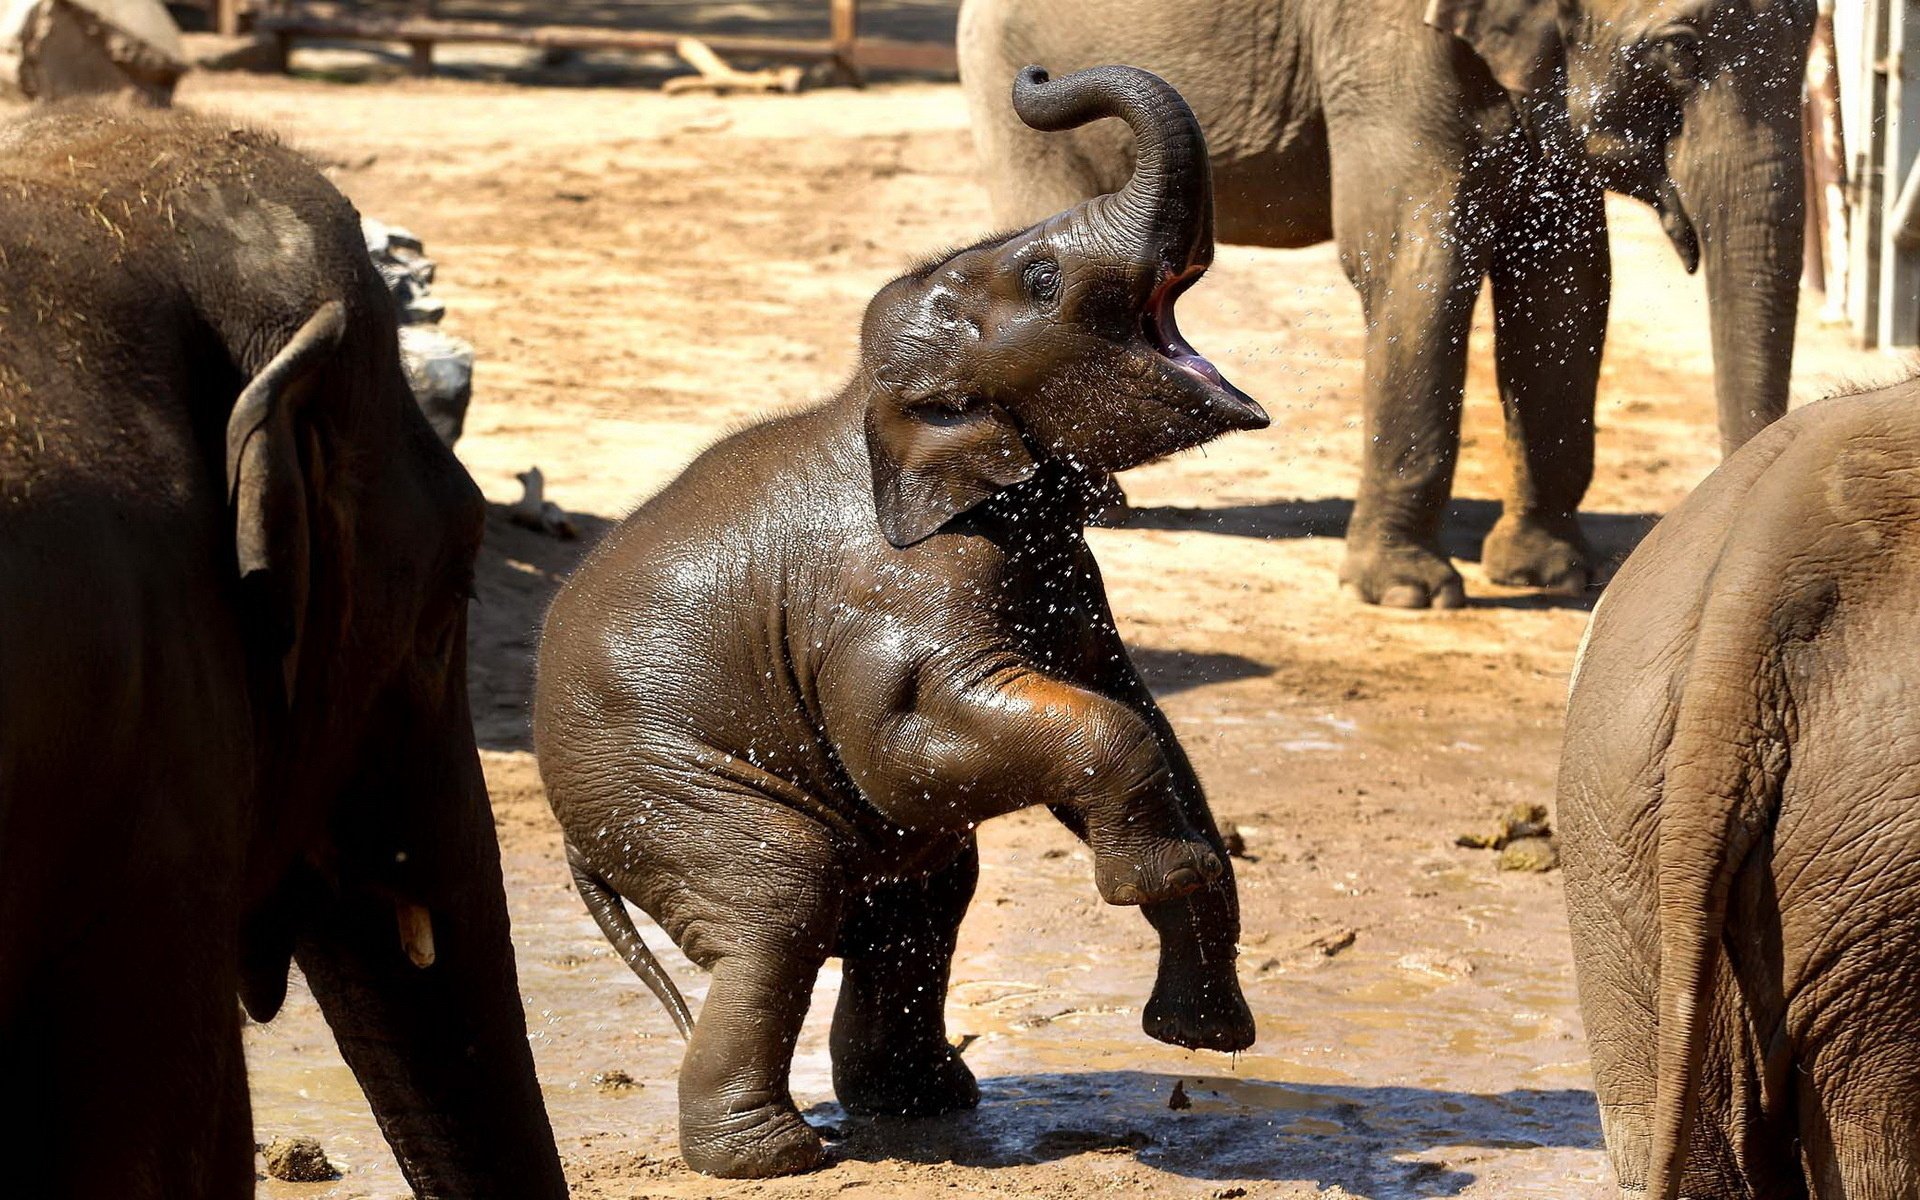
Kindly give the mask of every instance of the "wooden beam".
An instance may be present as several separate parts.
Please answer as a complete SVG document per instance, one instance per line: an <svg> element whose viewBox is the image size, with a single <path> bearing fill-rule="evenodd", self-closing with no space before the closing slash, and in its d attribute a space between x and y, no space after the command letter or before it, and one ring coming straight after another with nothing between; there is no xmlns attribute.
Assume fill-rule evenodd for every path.
<svg viewBox="0 0 1920 1200"><path fill-rule="evenodd" d="M400 43L410 45L497 43L572 50L673 51L684 33L589 26L543 25L388 16L361 12L294 10L257 14L254 25L284 41L295 38ZM831 39L804 39L735 35L713 35L700 39L720 54L806 62L838 60L847 55L857 70L903 70L950 73L957 72L957 58L952 45L855 36L848 47Z"/></svg>
<svg viewBox="0 0 1920 1200"><path fill-rule="evenodd" d="M215 14L216 30L220 36L230 38L238 36L240 29L240 0L215 0Z"/></svg>
<svg viewBox="0 0 1920 1200"><path fill-rule="evenodd" d="M858 37L858 0L830 0L829 13L830 34L829 39L834 51L834 60L847 72L857 78L858 68L854 60L855 43Z"/></svg>

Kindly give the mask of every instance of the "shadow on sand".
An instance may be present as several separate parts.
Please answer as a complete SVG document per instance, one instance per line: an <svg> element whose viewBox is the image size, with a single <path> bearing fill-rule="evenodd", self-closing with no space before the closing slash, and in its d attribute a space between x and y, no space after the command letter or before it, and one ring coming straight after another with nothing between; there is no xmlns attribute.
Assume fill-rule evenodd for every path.
<svg viewBox="0 0 1920 1200"><path fill-rule="evenodd" d="M1477 1177L1422 1155L1451 1147L1600 1149L1604 1146L1594 1097L1588 1090L1521 1090L1482 1094L1403 1087L1345 1087L1290 1084L1229 1077L1201 1078L1132 1071L1004 1076L982 1080L982 1104L975 1112L921 1121L852 1117L836 1104L816 1105L807 1116L827 1129L838 1158L866 1161L895 1160L989 1168L1051 1162L1086 1153L1130 1154L1144 1165L1177 1176L1201 1180L1298 1181L1377 1200L1458 1195ZM1168 1108L1176 1081L1182 1083L1190 1108Z"/></svg>
<svg viewBox="0 0 1920 1200"><path fill-rule="evenodd" d="M1119 528L1194 531L1270 540L1285 540L1314 537L1344 538L1355 503L1348 498L1323 498L1208 508L1165 506L1134 508ZM1602 578L1609 577L1660 520L1660 513L1581 513L1581 526L1602 563ZM1450 502L1442 527L1441 543L1450 557L1467 562L1480 562L1480 545L1502 512L1499 501L1464 498ZM1471 598L1475 606L1532 608L1545 607L1592 608L1597 592L1582 598L1535 595Z"/></svg>

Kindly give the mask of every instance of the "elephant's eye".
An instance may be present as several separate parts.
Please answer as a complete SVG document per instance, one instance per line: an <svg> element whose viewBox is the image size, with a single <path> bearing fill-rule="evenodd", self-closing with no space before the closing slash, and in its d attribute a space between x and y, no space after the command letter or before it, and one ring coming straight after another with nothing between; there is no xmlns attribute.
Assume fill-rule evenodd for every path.
<svg viewBox="0 0 1920 1200"><path fill-rule="evenodd" d="M1023 286L1029 296L1037 303L1050 304L1058 300L1061 284L1059 264L1051 259L1041 258L1027 264L1022 273Z"/></svg>
<svg viewBox="0 0 1920 1200"><path fill-rule="evenodd" d="M1654 42L1649 49L1649 62L1657 70L1664 73L1670 83L1680 87L1688 87L1699 81L1702 71L1702 55L1699 37L1691 31L1676 31Z"/></svg>

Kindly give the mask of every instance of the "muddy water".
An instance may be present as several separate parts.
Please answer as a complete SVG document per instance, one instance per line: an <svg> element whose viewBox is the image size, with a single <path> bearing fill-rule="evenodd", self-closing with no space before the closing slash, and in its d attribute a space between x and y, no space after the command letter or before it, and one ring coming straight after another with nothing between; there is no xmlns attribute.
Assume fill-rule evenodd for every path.
<svg viewBox="0 0 1920 1200"><path fill-rule="evenodd" d="M1137 914L1098 903L1084 850L1045 816L1025 813L986 827L980 892L963 932L947 1016L984 1088L978 1112L925 1123L853 1119L833 1104L825 1034L838 972L824 971L792 1075L796 1099L834 1143L836 1165L804 1180L728 1185L690 1175L674 1161L673 1094L680 1044L664 1014L609 950L569 889L528 755L490 752L531 1036L569 1173L587 1196L917 1195L937 1185L992 1195L1067 1195L1095 1182L1145 1195L1357 1196L1603 1197L1606 1171L1574 1006L1557 885L1551 877L1499 876L1488 855L1452 848L1444 830L1402 832L1372 798L1323 789L1319 779L1378 773L1362 764L1408 758L1405 727L1322 711L1273 711L1258 687L1226 684L1183 690L1168 703L1219 795L1249 793L1234 776L1285 760L1287 787L1267 790L1260 812L1222 812L1242 820L1251 858L1238 864L1247 914L1241 974L1261 1028L1258 1046L1238 1057L1180 1050L1147 1040L1137 1023L1155 968L1150 932ZM281 1020L248 1034L259 1137L302 1132L319 1137L344 1172L333 1184L266 1183L264 1196L333 1198L405 1195L404 1184L306 995L297 988ZM697 1009L705 980L654 930L649 939ZM1465 728L1430 752L1439 760L1497 732ZM1242 771L1208 769L1223 747L1208 731L1226 736ZM1190 1106L1168 1107L1177 1082Z"/></svg>

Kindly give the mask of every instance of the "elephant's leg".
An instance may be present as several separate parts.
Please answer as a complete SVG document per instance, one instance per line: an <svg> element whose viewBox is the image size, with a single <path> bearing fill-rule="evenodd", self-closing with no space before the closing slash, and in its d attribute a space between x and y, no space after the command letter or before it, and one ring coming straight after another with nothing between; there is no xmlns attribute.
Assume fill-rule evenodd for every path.
<svg viewBox="0 0 1920 1200"><path fill-rule="evenodd" d="M1366 602L1408 608L1464 606L1464 586L1439 543L1441 519L1450 494L1457 453L1470 319L1486 263L1488 236L1479 226L1489 206L1452 165L1404 161L1405 130L1335 130L1335 227L1343 265L1360 295L1366 323L1363 466L1359 492L1348 530L1341 582ZM1422 190L1410 195L1406 180L1422 180Z"/></svg>
<svg viewBox="0 0 1920 1200"><path fill-rule="evenodd" d="M681 1152L688 1165L699 1172L726 1178L759 1178L810 1171L825 1158L821 1138L803 1121L788 1091L792 1055L819 969L833 944L839 911L838 884L823 881L824 871L801 877L798 886L778 886L789 872L768 868L754 878L742 877L735 891L738 906L752 905L751 912L728 914L742 925L729 931L727 948L711 962L712 981L683 1062L679 1084Z"/></svg>
<svg viewBox="0 0 1920 1200"><path fill-rule="evenodd" d="M1491 264L1498 383L1504 410L1511 478L1504 514L1484 542L1482 564L1490 582L1578 595L1596 580L1594 556L1578 524L1578 506L1593 476L1594 406L1609 306L1610 262L1602 191L1573 180L1546 177L1511 200Z"/></svg>
<svg viewBox="0 0 1920 1200"><path fill-rule="evenodd" d="M1913 1068L1914 1049L1909 1038L1868 1037L1852 1043L1838 1044L1804 1067L1798 1085L1802 1149L1810 1200L1909 1200L1920 1195L1920 1083ZM1851 1060L1837 1078L1822 1069L1821 1058L1833 1059L1843 1052ZM1872 1022L1882 1015L1854 1013Z"/></svg>
<svg viewBox="0 0 1920 1200"><path fill-rule="evenodd" d="M16 1039L31 1046L21 1054L6 1054L0 1067L25 1060L11 1120L24 1123L33 1140L13 1147L29 1181L46 1171L43 1181L23 1184L20 1195L73 1197L77 1200L159 1200L170 1197L240 1200L253 1195L253 1144L235 983L213 947L196 945L190 935L208 924L190 920L173 932L150 920L123 930L126 935L87 948L84 961L71 961L48 971L43 998Z"/></svg>
<svg viewBox="0 0 1920 1200"><path fill-rule="evenodd" d="M902 1116L931 1116L974 1107L980 1095L972 1073L947 1041L943 1010L957 931L974 891L978 873L977 848L971 844L956 861L929 879L888 885L851 902L841 930L843 978L832 1030L833 1078L837 1097L850 1112Z"/></svg>

